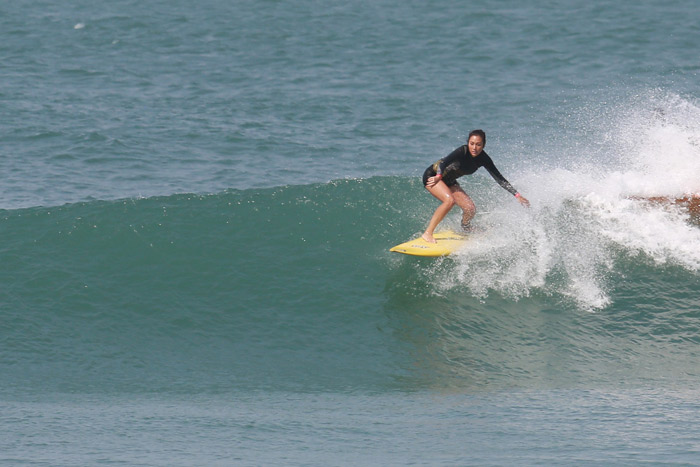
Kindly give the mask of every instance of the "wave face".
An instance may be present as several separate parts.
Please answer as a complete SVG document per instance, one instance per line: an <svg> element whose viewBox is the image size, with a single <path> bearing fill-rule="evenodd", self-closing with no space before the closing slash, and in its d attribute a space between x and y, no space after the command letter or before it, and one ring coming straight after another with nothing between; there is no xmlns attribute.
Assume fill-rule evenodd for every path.
<svg viewBox="0 0 700 467"><path fill-rule="evenodd" d="M419 232L434 205L417 178L377 177L320 184L226 192L209 195L178 195L4 211L1 286L2 339L0 365L7 376L4 391L31 392L168 392L417 390L424 388L548 387L606 385L624 379L628 384L698 377L700 230L682 210L602 195L572 195L564 201L542 201L525 211L489 180L476 178L471 187L481 211L476 220L481 229L457 256L434 260L391 254L387 248ZM444 223L456 226L459 219L451 215Z"/></svg>

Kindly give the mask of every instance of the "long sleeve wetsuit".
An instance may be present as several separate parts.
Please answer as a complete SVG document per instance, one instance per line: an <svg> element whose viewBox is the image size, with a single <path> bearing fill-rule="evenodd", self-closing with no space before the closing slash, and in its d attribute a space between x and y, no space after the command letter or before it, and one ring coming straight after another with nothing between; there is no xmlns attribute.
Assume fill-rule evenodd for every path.
<svg viewBox="0 0 700 467"><path fill-rule="evenodd" d="M517 190L508 182L498 170L490 157L487 153L483 151L476 157L472 157L468 150L467 145L462 145L447 156L427 168L423 175L423 184L427 185L427 179L438 174L442 174L442 180L448 186L453 186L457 184L457 178L466 175L472 174L481 167L484 167L498 184L513 195L517 195Z"/></svg>

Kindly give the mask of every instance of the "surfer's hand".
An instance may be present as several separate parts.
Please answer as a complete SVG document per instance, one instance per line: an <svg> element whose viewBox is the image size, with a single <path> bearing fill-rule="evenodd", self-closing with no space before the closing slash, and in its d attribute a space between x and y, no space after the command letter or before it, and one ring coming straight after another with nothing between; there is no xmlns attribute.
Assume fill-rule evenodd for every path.
<svg viewBox="0 0 700 467"><path fill-rule="evenodd" d="M434 186L442 180L442 176L441 174L437 174L437 175L428 178L427 181L426 186L428 187L432 187Z"/></svg>
<svg viewBox="0 0 700 467"><path fill-rule="evenodd" d="M526 207L530 207L530 203L526 198L521 195L517 197L517 199L522 205Z"/></svg>

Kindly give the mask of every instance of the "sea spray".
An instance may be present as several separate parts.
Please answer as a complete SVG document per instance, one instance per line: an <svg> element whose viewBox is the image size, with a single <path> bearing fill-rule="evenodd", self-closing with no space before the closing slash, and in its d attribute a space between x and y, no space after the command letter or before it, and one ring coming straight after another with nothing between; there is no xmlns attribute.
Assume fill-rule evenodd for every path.
<svg viewBox="0 0 700 467"><path fill-rule="evenodd" d="M689 274L696 274L700 266L700 230L688 209L682 205L650 203L643 196L681 196L685 193L700 190L700 133L692 122L700 121L700 109L691 102L676 96L651 93L644 99L637 97L596 112L586 107L587 117L588 138L572 146L566 141L546 149L559 154L557 165L552 163L538 171L526 170L511 181L532 201L532 208L525 211L489 184L489 178L465 181L468 192L474 197L481 212L475 221L483 230L455 256L454 262L431 269L435 292L461 288L476 297L486 297L491 291L516 300L534 293L540 293L574 303L586 310L599 310L611 305L616 280L624 271L624 257L634 257L661 266L670 263L686 269Z"/></svg>

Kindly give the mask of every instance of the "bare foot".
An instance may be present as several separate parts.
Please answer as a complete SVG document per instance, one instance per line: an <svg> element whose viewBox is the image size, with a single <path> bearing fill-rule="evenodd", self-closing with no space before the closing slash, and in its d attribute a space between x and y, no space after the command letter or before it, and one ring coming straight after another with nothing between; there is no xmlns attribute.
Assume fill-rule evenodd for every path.
<svg viewBox="0 0 700 467"><path fill-rule="evenodd" d="M426 242L431 243L436 243L436 241L433 237L432 235L429 235L425 233L421 235L423 236L422 237Z"/></svg>

